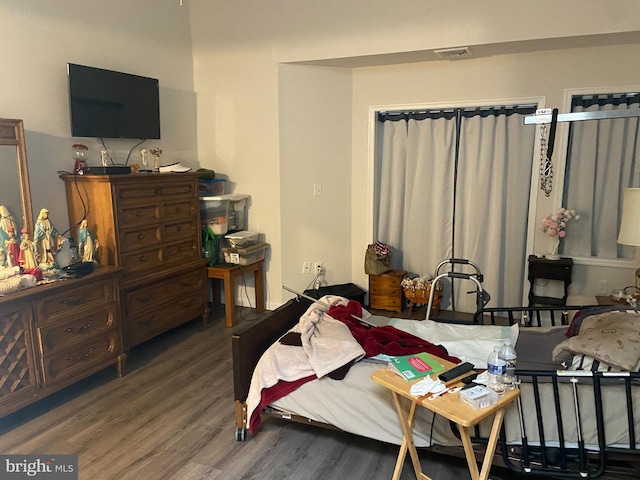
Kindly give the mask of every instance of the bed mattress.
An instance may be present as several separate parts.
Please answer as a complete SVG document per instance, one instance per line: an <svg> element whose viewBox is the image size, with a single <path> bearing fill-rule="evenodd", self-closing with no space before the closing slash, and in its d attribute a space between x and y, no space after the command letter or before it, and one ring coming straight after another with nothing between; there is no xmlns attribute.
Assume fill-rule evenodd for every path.
<svg viewBox="0 0 640 480"><path fill-rule="evenodd" d="M356 362L343 380L334 380L328 377L308 382L293 392L273 402L272 407L278 410L336 426L342 430L399 446L402 440L402 434L390 391L371 380L371 373L387 365L367 360ZM441 329L438 343L448 344L447 334L457 339L457 347L452 343L449 353L471 361L479 368L486 368L481 359L483 353L477 349L488 348L499 338L513 338L513 327L499 327L490 335L487 328L456 325L447 325L448 332L438 323L435 328ZM521 329L517 346L519 354L519 368L542 369L555 371L559 366L550 361L550 352L556 341L562 338L565 329L529 328ZM611 446L629 446L624 386L605 386L603 390L602 404L605 416L606 443ZM414 442L417 447L442 446L457 446L461 444L447 420L424 408L418 408L414 428ZM588 380L577 387L582 424L581 429L585 444L597 450L598 438L594 418L596 406L592 384ZM559 385L559 400L566 447L578 444L573 384L568 380ZM552 383L542 383L537 386L540 395L545 444L551 446L558 444L555 407ZM520 386L523 418L529 444L537 445L540 437L533 398L534 385L522 381ZM508 443L520 444L522 439L518 403L512 403L506 412L504 424ZM423 322L394 321L396 328L405 328L412 333L430 340L437 337L422 330L434 327ZM640 404L640 385L632 388L633 404ZM459 342L463 331L475 342L475 347L470 348L468 343ZM481 432L488 437L491 420L481 423ZM473 328L483 328L484 338L479 338ZM635 430L640 432L640 418L635 418ZM522 352L527 352L527 359L521 358ZM460 347L469 355L461 355ZM542 358L538 360L533 352ZM458 327L468 327L464 331Z"/></svg>

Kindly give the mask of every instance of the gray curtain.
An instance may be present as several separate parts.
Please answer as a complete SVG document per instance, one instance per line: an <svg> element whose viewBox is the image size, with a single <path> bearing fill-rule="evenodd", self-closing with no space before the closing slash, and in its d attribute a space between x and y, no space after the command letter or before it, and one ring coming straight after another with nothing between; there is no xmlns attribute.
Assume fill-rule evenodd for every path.
<svg viewBox="0 0 640 480"><path fill-rule="evenodd" d="M567 235L560 243L560 252L568 256L591 257L602 259L635 259L635 247L624 246L617 243L622 211L622 192L625 187L640 187L639 134L640 118L622 118L581 121L573 122L570 127L563 205L576 211L580 216L579 220L571 223L567 229ZM574 97L572 111L577 112L629 109L640 109L637 95L630 96L598 96Z"/></svg>
<svg viewBox="0 0 640 480"><path fill-rule="evenodd" d="M451 257L468 259L477 264L484 275L483 287L492 295L491 306L512 306L521 304L526 252L526 237L535 129L523 124L523 114L501 109L475 113L390 121L382 121L379 126L381 138L377 168L378 202L376 238L394 247L394 266L420 274L433 273L440 262ZM471 312L476 311L476 295L467 293L476 287L471 281L454 280L454 294L447 283L444 293L444 306L449 309L453 300L456 311Z"/></svg>

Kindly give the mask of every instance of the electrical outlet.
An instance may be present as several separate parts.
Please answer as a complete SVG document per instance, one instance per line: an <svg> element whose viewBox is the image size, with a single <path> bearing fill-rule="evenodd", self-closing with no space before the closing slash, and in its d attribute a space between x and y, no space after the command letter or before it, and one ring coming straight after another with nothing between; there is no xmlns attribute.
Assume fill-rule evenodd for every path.
<svg viewBox="0 0 640 480"><path fill-rule="evenodd" d="M322 184L320 183L318 183L313 185L313 195L316 196L322 196Z"/></svg>
<svg viewBox="0 0 640 480"><path fill-rule="evenodd" d="M311 267L310 262L303 262L302 273L303 274L310 274L310 269Z"/></svg>
<svg viewBox="0 0 640 480"><path fill-rule="evenodd" d="M314 273L317 274L322 273L324 269L323 264L322 262L315 262L314 265Z"/></svg>

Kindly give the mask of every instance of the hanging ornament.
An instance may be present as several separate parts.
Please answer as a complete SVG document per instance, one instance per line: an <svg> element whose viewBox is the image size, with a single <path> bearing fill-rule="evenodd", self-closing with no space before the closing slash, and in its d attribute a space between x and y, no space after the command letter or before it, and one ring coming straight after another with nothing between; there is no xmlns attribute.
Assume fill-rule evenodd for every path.
<svg viewBox="0 0 640 480"><path fill-rule="evenodd" d="M553 172L552 156L554 148L556 128L557 126L558 108L551 111L551 117L550 128L548 132L545 123L541 124L539 132L540 132L540 188L548 198L552 192ZM547 113L547 109L543 110Z"/></svg>
<svg viewBox="0 0 640 480"><path fill-rule="evenodd" d="M540 169L539 173L540 181L540 188L545 194L545 196L549 197L552 191L553 171L553 165L551 159L548 154L548 132L545 124L541 124L539 129L540 133Z"/></svg>

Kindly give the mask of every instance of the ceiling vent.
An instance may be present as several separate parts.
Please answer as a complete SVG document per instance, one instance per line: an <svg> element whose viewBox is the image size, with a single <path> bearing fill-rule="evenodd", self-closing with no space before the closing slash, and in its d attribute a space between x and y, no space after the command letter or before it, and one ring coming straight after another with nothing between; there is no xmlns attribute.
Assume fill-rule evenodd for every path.
<svg viewBox="0 0 640 480"><path fill-rule="evenodd" d="M459 58L464 57L470 55L470 51L469 47L454 47L456 48L438 49L433 51L436 56L443 59Z"/></svg>

